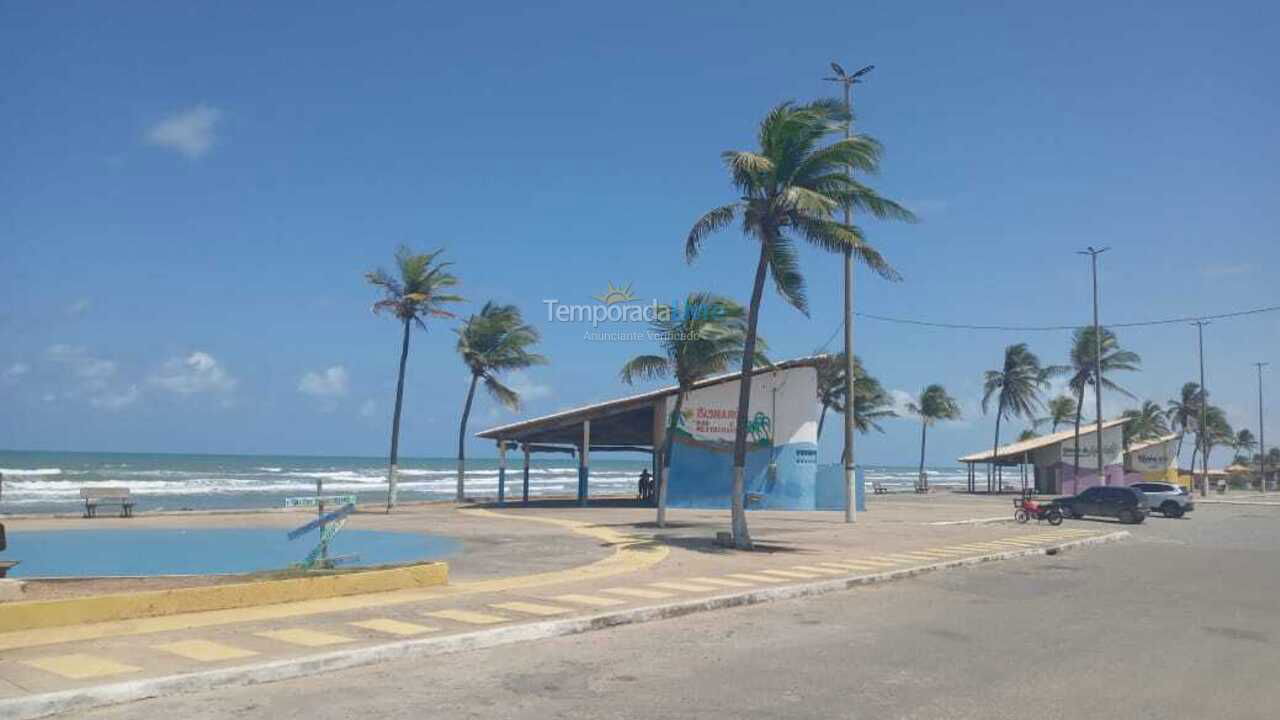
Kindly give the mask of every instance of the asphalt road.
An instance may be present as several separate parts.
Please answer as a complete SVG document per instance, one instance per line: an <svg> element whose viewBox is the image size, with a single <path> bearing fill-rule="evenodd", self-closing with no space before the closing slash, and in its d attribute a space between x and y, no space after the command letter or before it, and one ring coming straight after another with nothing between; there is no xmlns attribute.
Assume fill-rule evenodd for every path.
<svg viewBox="0 0 1280 720"><path fill-rule="evenodd" d="M1276 718L1280 712L1280 508L1203 507L1184 520L1149 519L1130 541L1043 557L997 563L810 599L744 608L483 651L393 663L288 682L148 701L94 711L93 718L415 718L812 718Z"/></svg>

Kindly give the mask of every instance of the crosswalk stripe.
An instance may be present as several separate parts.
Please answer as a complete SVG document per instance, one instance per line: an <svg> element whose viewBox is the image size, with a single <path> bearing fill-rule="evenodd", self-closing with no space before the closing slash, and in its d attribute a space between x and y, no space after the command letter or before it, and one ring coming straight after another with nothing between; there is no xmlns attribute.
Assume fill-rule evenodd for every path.
<svg viewBox="0 0 1280 720"><path fill-rule="evenodd" d="M700 577L690 579L695 582L704 583L726 587L751 587L751 583L734 580L730 580L722 578Z"/></svg>
<svg viewBox="0 0 1280 720"><path fill-rule="evenodd" d="M610 607L625 604L625 601L591 595L579 594L566 594L549 598L559 602L572 603L597 607Z"/></svg>
<svg viewBox="0 0 1280 720"><path fill-rule="evenodd" d="M803 572L813 572L821 574L834 575L843 574L842 570L838 569L818 567L807 565L802 565L798 566L794 566L794 569Z"/></svg>
<svg viewBox="0 0 1280 720"><path fill-rule="evenodd" d="M884 568L897 566L896 565L900 563L876 559L856 558L850 561L850 562Z"/></svg>
<svg viewBox="0 0 1280 720"><path fill-rule="evenodd" d="M661 582L649 583L649 586L661 589L671 590L685 592L708 592L715 589L707 586L683 581L665 581Z"/></svg>
<svg viewBox="0 0 1280 720"><path fill-rule="evenodd" d="M256 655L256 652L210 641L196 639L152 646L152 648L202 662L213 662L231 659L237 659Z"/></svg>
<svg viewBox="0 0 1280 720"><path fill-rule="evenodd" d="M604 589L603 592L643 599L661 599L673 597L672 593L636 588L616 587Z"/></svg>
<svg viewBox="0 0 1280 720"><path fill-rule="evenodd" d="M473 611L449 609L445 610L433 611L423 613L428 616L470 624L485 625L507 622L507 618L501 616Z"/></svg>
<svg viewBox="0 0 1280 720"><path fill-rule="evenodd" d="M343 643L352 642L352 638L344 636L302 628L289 628L280 630L253 633L258 636L291 644L309 647L319 647Z"/></svg>
<svg viewBox="0 0 1280 720"><path fill-rule="evenodd" d="M809 573L785 570L761 570L760 573L765 574L788 578L803 579L810 579L819 577L819 575Z"/></svg>
<svg viewBox="0 0 1280 720"><path fill-rule="evenodd" d="M541 616L552 616L572 612L569 608L536 603L517 601L491 604L489 606L496 609L518 612Z"/></svg>
<svg viewBox="0 0 1280 720"><path fill-rule="evenodd" d="M83 679L139 671L138 667L127 665L103 658L85 654L69 654L58 656L52 656L21 661L23 664L71 679Z"/></svg>
<svg viewBox="0 0 1280 720"><path fill-rule="evenodd" d="M348 622L349 625L388 634L400 636L410 636L437 631L437 628L388 618L375 618L370 620Z"/></svg>
<svg viewBox="0 0 1280 720"><path fill-rule="evenodd" d="M749 581L755 583L773 583L786 582L783 579L756 574L741 573L727 574L726 577L739 579Z"/></svg>
<svg viewBox="0 0 1280 720"><path fill-rule="evenodd" d="M863 565L850 563L836 562L824 562L819 565L839 568L845 570L862 571L877 570L882 569L875 566L869 565Z"/></svg>

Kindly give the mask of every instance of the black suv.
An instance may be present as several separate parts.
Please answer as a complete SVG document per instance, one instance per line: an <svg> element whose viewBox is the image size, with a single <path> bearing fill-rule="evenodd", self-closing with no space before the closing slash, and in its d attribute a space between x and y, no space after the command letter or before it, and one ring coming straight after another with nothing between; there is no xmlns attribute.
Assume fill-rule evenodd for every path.
<svg viewBox="0 0 1280 720"><path fill-rule="evenodd" d="M1064 515L1075 518L1081 518L1085 516L1101 516L1117 518L1121 523L1140 523L1144 521L1149 511L1149 502L1143 493L1130 487L1112 486L1093 486L1073 497L1056 498L1054 502L1062 509Z"/></svg>

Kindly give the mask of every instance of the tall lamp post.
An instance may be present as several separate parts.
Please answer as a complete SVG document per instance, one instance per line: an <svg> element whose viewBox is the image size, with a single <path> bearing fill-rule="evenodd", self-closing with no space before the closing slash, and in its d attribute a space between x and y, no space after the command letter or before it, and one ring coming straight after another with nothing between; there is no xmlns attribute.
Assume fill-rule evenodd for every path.
<svg viewBox="0 0 1280 720"><path fill-rule="evenodd" d="M844 468L845 520L849 524L856 520L855 464L854 459L854 411L855 405L853 335L853 260L851 248L844 249L843 281L844 289L844 308L843 339L846 366L844 375L845 391L845 412L843 416L843 443L842 463ZM851 88L873 69L874 65L868 65L849 75L837 62L832 62L831 67L835 74L823 79L841 84L843 89L845 108L849 118L845 128L845 139L851 138L853 120L851 100ZM844 223L849 226L852 221L852 207L846 206L844 210ZM850 169L846 167L846 175L850 175Z"/></svg>
<svg viewBox="0 0 1280 720"><path fill-rule="evenodd" d="M1265 443L1262 372L1263 368L1270 364L1267 362L1257 362L1253 364L1257 367L1258 375L1259 416L1259 454L1260 476L1260 488L1263 493L1267 491L1266 464L1266 447Z"/></svg>
<svg viewBox="0 0 1280 720"><path fill-rule="evenodd" d="M1093 311L1093 326L1095 342L1094 374L1096 426L1097 470L1100 484L1106 484L1103 451L1103 419L1101 405L1101 390L1102 386L1101 363L1101 338L1099 322L1099 303L1097 269L1097 256L1111 248L1103 248L1099 249L1089 246L1086 250L1077 252L1077 254L1090 256L1092 273ZM1080 448L1076 447L1075 450L1078 457Z"/></svg>
<svg viewBox="0 0 1280 720"><path fill-rule="evenodd" d="M1208 393L1205 384L1203 341L1203 328L1212 323L1204 320L1198 320L1190 324L1197 327L1198 331L1200 390L1199 412L1200 416L1197 440L1202 457L1202 475L1200 487L1201 498L1207 495L1208 470L1207 417ZM1192 471L1194 480L1194 465Z"/></svg>

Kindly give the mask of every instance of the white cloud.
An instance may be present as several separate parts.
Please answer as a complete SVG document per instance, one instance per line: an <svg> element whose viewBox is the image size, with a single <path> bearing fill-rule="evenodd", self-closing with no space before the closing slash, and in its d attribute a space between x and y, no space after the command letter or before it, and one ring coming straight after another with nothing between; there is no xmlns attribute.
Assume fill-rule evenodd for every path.
<svg viewBox="0 0 1280 720"><path fill-rule="evenodd" d="M345 396L349 389L349 380L347 370L341 365L336 365L323 370L306 372L301 378L298 385L298 392L317 397L331 398Z"/></svg>
<svg viewBox="0 0 1280 720"><path fill-rule="evenodd" d="M376 413L377 407L376 403L371 399L366 399L361 405L359 409L359 414L361 417L370 418L374 417Z"/></svg>
<svg viewBox="0 0 1280 720"><path fill-rule="evenodd" d="M30 366L23 362L15 362L7 368L0 375L4 380L14 380L30 372Z"/></svg>
<svg viewBox="0 0 1280 720"><path fill-rule="evenodd" d="M67 314L72 317L78 317L86 313L90 308L92 304L91 300L87 298L82 298L72 303L67 309Z"/></svg>
<svg viewBox="0 0 1280 720"><path fill-rule="evenodd" d="M908 410L908 404L914 402L914 396L910 393L906 391L898 389L891 389L889 394L894 412L900 417L910 418L915 416Z"/></svg>
<svg viewBox="0 0 1280 720"><path fill-rule="evenodd" d="M173 150L190 159L198 159L207 153L213 145L215 127L221 115L219 110L205 104L201 104L175 113L164 118L147 130L145 137L149 144Z"/></svg>
<svg viewBox="0 0 1280 720"><path fill-rule="evenodd" d="M127 389L117 392L105 391L90 398L90 404L94 407L113 411L122 409L137 402L141 398L141 393L137 385L131 385Z"/></svg>
<svg viewBox="0 0 1280 720"><path fill-rule="evenodd" d="M151 383L171 392L184 395L209 392L220 393L230 393L236 386L238 381L227 372L214 357L204 351L196 351L184 358L172 358L164 363L159 372L150 378Z"/></svg>
<svg viewBox="0 0 1280 720"><path fill-rule="evenodd" d="M92 356L84 347L61 344L56 344L47 348L46 353L49 358L68 369L75 377L83 381L89 388L102 388L108 379L116 374L117 365L112 361Z"/></svg>
<svg viewBox="0 0 1280 720"><path fill-rule="evenodd" d="M553 395L551 386L536 382L523 371L516 370L511 372L505 379L504 384L520 395L522 402L527 402L547 398Z"/></svg>

